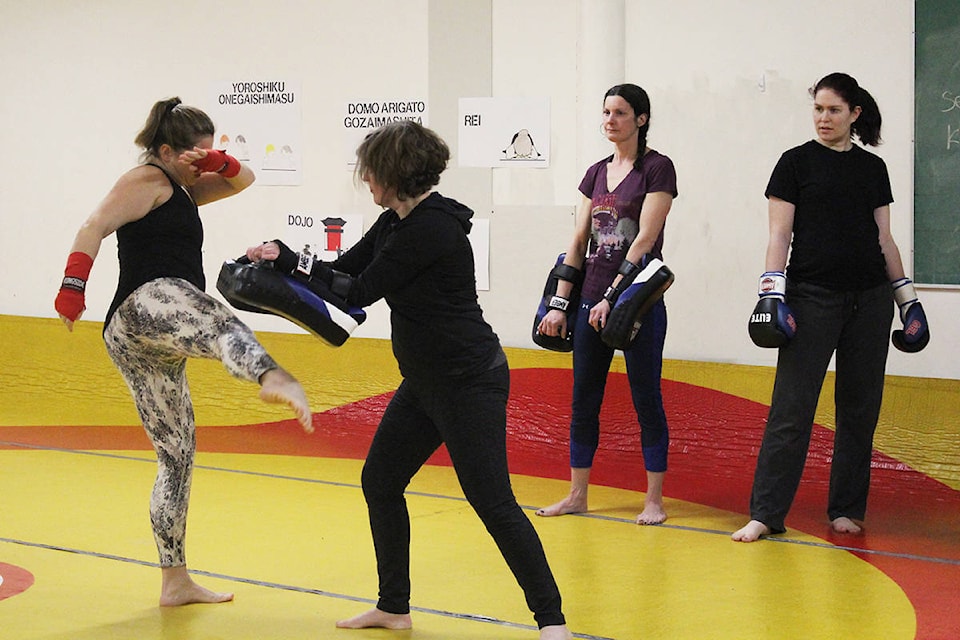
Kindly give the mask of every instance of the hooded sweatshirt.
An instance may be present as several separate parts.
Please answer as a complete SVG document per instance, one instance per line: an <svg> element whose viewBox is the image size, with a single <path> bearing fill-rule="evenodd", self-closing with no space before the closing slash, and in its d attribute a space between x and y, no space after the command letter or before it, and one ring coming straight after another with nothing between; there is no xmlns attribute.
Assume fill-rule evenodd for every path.
<svg viewBox="0 0 960 640"><path fill-rule="evenodd" d="M347 300L352 304L364 307L384 298L391 311L391 337L394 354L403 377L468 375L482 372L506 361L497 336L483 317L477 296L473 251L468 239L473 211L454 200L432 192L402 220L392 208L384 211L359 242L329 266L354 277Z"/></svg>

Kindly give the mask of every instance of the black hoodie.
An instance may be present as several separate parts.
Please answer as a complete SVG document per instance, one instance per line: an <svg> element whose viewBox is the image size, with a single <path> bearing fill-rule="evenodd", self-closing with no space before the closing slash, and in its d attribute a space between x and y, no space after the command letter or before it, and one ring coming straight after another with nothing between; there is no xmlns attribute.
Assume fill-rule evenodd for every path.
<svg viewBox="0 0 960 640"><path fill-rule="evenodd" d="M349 303L365 307L384 297L391 310L392 346L402 375L406 377L470 375L486 370L505 360L498 338L484 318L477 297L473 252L468 237L473 211L454 200L432 192L402 220L393 209L384 211L360 241L329 266L354 277L348 297Z"/></svg>

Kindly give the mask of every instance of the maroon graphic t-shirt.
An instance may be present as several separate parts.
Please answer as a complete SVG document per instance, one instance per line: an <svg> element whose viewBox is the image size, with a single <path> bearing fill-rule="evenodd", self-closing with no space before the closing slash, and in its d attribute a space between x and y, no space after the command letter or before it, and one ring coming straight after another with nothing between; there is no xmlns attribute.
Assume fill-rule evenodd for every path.
<svg viewBox="0 0 960 640"><path fill-rule="evenodd" d="M585 278L581 295L583 299L593 302L599 301L616 276L630 246L638 234L640 213L647 193L668 192L674 197L678 195L675 169L671 159L651 149L644 157L641 170L632 169L611 192L607 187L607 168L612 156L597 162L588 169L579 187L580 192L592 200L591 237L585 265ZM664 235L662 229L650 253L661 260Z"/></svg>

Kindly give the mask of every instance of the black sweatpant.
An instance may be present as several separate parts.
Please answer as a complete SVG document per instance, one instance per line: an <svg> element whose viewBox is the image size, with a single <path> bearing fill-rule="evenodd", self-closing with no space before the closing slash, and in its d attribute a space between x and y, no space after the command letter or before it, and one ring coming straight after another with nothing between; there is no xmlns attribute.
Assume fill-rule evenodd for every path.
<svg viewBox="0 0 960 640"><path fill-rule="evenodd" d="M797 319L797 332L789 344L780 349L771 406L756 468L750 505L751 518L764 523L775 533L785 532L784 521L797 491L805 463L816 409L825 374L832 357L836 353L835 399L836 409L836 428L827 511L830 520L843 516L862 521L866 512L873 438L880 411L894 305L890 285L886 284L861 292L838 292L811 285L788 283L786 301Z"/></svg>

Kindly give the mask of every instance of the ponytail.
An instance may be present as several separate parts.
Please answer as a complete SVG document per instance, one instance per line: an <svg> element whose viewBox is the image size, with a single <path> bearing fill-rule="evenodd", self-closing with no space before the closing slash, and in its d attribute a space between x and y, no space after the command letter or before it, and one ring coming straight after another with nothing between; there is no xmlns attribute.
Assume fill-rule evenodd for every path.
<svg viewBox="0 0 960 640"><path fill-rule="evenodd" d="M201 137L214 135L215 129L214 124L207 114L197 108L184 105L178 96L156 102L151 109L143 128L134 140L135 144L144 150L143 154L144 158L152 156L157 157L161 146L166 144L178 151L192 148Z"/></svg>
<svg viewBox="0 0 960 640"><path fill-rule="evenodd" d="M864 145L877 146L882 143L880 133L882 121L881 115L877 104L873 97L867 90L860 88L860 98L858 106L861 106L861 113L857 120L851 125L851 130L860 140Z"/></svg>

